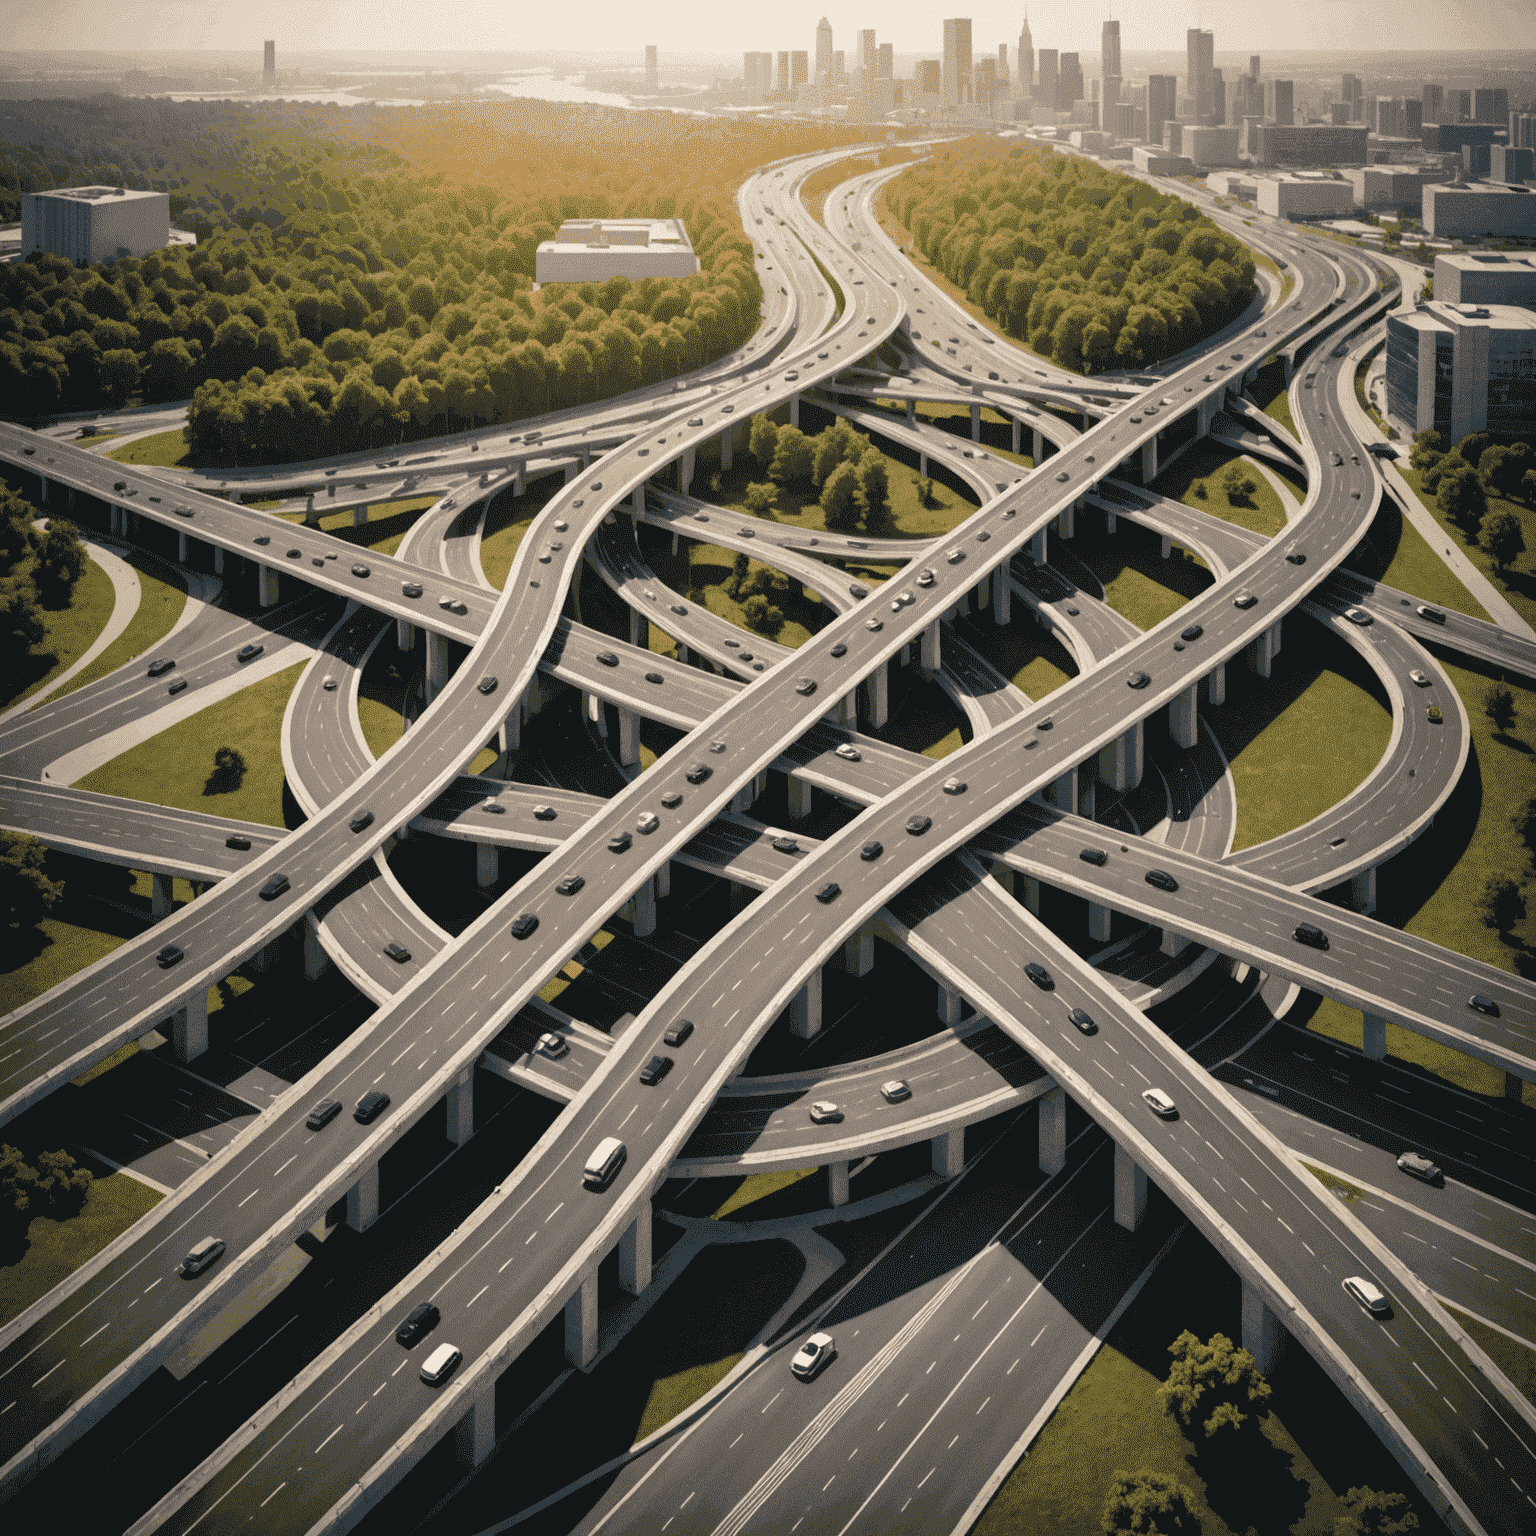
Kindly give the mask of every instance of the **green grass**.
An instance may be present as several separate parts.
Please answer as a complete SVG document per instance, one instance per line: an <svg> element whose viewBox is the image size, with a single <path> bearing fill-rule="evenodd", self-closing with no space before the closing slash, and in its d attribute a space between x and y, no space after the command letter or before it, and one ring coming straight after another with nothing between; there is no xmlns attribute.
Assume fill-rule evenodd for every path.
<svg viewBox="0 0 1536 1536"><path fill-rule="evenodd" d="M58 915L41 920L33 930L11 933L0 977L0 1016L20 1007L102 958L139 931L140 925L124 926L116 931L104 931L88 924L97 915L70 901L70 889L67 883L65 901L55 910ZM50 855L50 878L56 878L55 865Z"/></svg>
<svg viewBox="0 0 1536 1536"><path fill-rule="evenodd" d="M1256 265L1264 268L1280 280L1280 295L1278 304L1282 306L1295 287L1295 277L1289 272L1281 273L1275 261L1266 254L1252 247L1248 247L1249 253ZM1245 224L1251 225L1252 220L1244 220Z"/></svg>
<svg viewBox="0 0 1536 1536"><path fill-rule="evenodd" d="M1394 587L1429 603L1491 622L1489 615L1438 555L1389 494L1384 497L1367 539L1371 550L1365 561L1353 560L1352 565L1386 585Z"/></svg>
<svg viewBox="0 0 1536 1536"><path fill-rule="evenodd" d="M1183 504L1268 537L1274 536L1286 526L1285 511L1277 493L1251 465L1242 464L1242 454L1206 439L1187 450L1152 483L1151 489ZM1231 463L1239 463L1257 485L1253 495L1237 505L1231 502L1219 483L1219 477ZM1202 499L1192 488L1198 482L1204 486L1207 495Z"/></svg>
<svg viewBox="0 0 1536 1536"><path fill-rule="evenodd" d="M1536 1404L1536 1352L1446 1303L1441 1302L1478 1345L1531 1403Z"/></svg>
<svg viewBox="0 0 1536 1536"><path fill-rule="evenodd" d="M957 708L937 684L923 680L917 668L914 641L912 666L904 668L891 664L889 685L890 715L886 726L874 734L891 744L937 759L947 756L962 745L969 733Z"/></svg>
<svg viewBox="0 0 1536 1536"><path fill-rule="evenodd" d="M70 446L78 448L88 448L121 435L118 431L107 431L84 437L69 440Z"/></svg>
<svg viewBox="0 0 1536 1536"><path fill-rule="evenodd" d="M323 515L319 519L320 528L347 542L383 555L393 555L421 511L435 504L438 498L427 495L370 504L366 524L354 529L352 508ZM280 520L295 524L303 523L304 512L279 513Z"/></svg>
<svg viewBox="0 0 1536 1536"><path fill-rule="evenodd" d="M506 491L494 498L483 530L479 562L487 580L499 590L503 588L520 545L532 521L549 501L564 487L563 475L545 476L526 486L524 497L514 498Z"/></svg>
<svg viewBox="0 0 1536 1536"><path fill-rule="evenodd" d="M0 1266L0 1326L11 1320L65 1279L159 1202L161 1194L123 1173L114 1172L95 1178L79 1213L63 1221L39 1216L30 1223L25 1251L15 1262Z"/></svg>
<svg viewBox="0 0 1536 1536"><path fill-rule="evenodd" d="M979 625L974 633L978 651L1032 700L1038 700L1053 692L1076 675L1077 669L1071 655L1061 643L1034 624L1032 618L1020 618L1017 623L1006 626ZM1022 609L1022 601L1014 597L1016 607Z"/></svg>
<svg viewBox="0 0 1536 1536"><path fill-rule="evenodd" d="M1272 359L1263 365L1248 392L1264 412L1299 440L1299 436L1290 409L1283 361Z"/></svg>
<svg viewBox="0 0 1536 1536"><path fill-rule="evenodd" d="M1209 570L1199 558L1175 545L1168 560L1161 557L1159 535L1128 521L1120 521L1112 538L1074 540L1071 551L1099 581L1111 606L1143 630L1152 628L1177 611L1212 582Z"/></svg>
<svg viewBox="0 0 1536 1536"><path fill-rule="evenodd" d="M186 428L178 428L140 438L109 452L108 457L120 462L137 465L183 468L193 467L189 455L189 436Z"/></svg>
<svg viewBox="0 0 1536 1536"><path fill-rule="evenodd" d="M115 608L115 589L109 575L93 560L87 560L84 570L71 595L68 607L42 610L45 634L12 674L0 683L0 705L7 705L37 692L78 660L102 632Z"/></svg>
<svg viewBox="0 0 1536 1536"><path fill-rule="evenodd" d="M1358 403L1385 437L1395 439L1399 436L1394 429L1390 428L1376 408L1371 403L1366 390L1366 383L1372 368L1372 362L1378 349L1374 349L1362 359L1357 366L1354 378L1354 390Z"/></svg>
<svg viewBox="0 0 1536 1536"><path fill-rule="evenodd" d="M283 801L284 774L280 742L281 726L287 700L301 673L302 662L215 703L113 759L80 780L79 787L103 793L142 799L152 794L156 804L208 812L278 827L286 826ZM209 792L215 749L226 745L238 749L246 759L247 771L239 788L223 792Z"/></svg>
<svg viewBox="0 0 1536 1536"><path fill-rule="evenodd" d="M733 1192L711 1215L712 1220L719 1221L752 1204L819 1172L818 1168L812 1167L746 1176L742 1179Z"/></svg>
<svg viewBox="0 0 1536 1536"><path fill-rule="evenodd" d="M1011 451L1012 429L1010 419L992 408L984 406L980 414L980 435L977 441L989 454L1025 468L1033 468L1035 461L1030 455ZM918 402L915 411L916 418L938 426L970 443L970 407L949 402ZM897 402L880 401L881 405L900 413L905 420L904 406ZM1021 428L1021 443L1029 440Z"/></svg>
<svg viewBox="0 0 1536 1536"><path fill-rule="evenodd" d="M1285 620L1282 649L1267 684L1251 676L1236 657L1227 667L1228 703L1203 712L1230 761L1238 801L1234 851L1254 846L1303 825L1339 801L1365 779L1384 755L1390 736L1391 717L1364 659L1313 621L1299 616Z"/></svg>

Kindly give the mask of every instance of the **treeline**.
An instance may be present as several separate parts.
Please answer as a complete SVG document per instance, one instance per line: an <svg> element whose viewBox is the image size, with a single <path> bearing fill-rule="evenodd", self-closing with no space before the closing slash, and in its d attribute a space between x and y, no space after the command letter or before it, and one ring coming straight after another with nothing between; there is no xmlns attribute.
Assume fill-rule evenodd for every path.
<svg viewBox="0 0 1536 1536"><path fill-rule="evenodd" d="M62 1220L79 1213L93 1182L91 1170L79 1167L72 1156L63 1150L41 1152L35 1166L27 1162L23 1152L10 1144L0 1145L0 1250L9 1253L19 1239L24 1237L31 1221L40 1215Z"/></svg>
<svg viewBox="0 0 1536 1536"><path fill-rule="evenodd" d="M33 526L37 514L30 504L10 490L0 487L0 662L14 677L46 634L43 610L69 607L74 588L84 571L87 557L75 524L60 518L50 518L44 531Z"/></svg>
<svg viewBox="0 0 1536 1536"><path fill-rule="evenodd" d="M750 419L749 451L770 480L748 485L743 504L756 515L772 517L779 487L804 483L819 492L818 502L828 531L849 532L860 530L876 536L891 536L895 531L889 504L889 475L884 457L871 449L871 440L840 418L816 434L807 435L794 425L778 425L761 412Z"/></svg>
<svg viewBox="0 0 1536 1536"><path fill-rule="evenodd" d="M935 160L916 165L889 185L884 198L925 257L1004 329L1062 366L1086 373L1145 366L1194 345L1241 313L1254 296L1254 265L1248 249L1184 201L1087 161L1035 145L1002 146L992 140L974 140L942 150Z"/></svg>

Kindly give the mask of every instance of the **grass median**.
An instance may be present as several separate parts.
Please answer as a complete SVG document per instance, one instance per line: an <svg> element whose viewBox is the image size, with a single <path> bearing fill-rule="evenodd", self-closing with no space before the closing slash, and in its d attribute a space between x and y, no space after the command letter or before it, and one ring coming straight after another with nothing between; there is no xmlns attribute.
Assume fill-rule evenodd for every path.
<svg viewBox="0 0 1536 1536"><path fill-rule="evenodd" d="M1352 566L1386 584L1431 604L1491 622L1489 614L1436 553L1390 494L1384 496L1366 542L1365 558L1352 560Z"/></svg>
<svg viewBox="0 0 1536 1536"><path fill-rule="evenodd" d="M88 650L111 619L116 605L116 592L110 577L96 561L88 559L66 607L40 609L45 633L0 684L0 706L7 706L38 692L75 663Z"/></svg>
<svg viewBox="0 0 1536 1536"><path fill-rule="evenodd" d="M1184 451L1151 485L1152 490L1195 509L1271 538L1286 527L1285 509L1273 487L1250 464L1244 463L1242 453L1205 439ZM1221 483L1221 476L1236 463L1253 487L1252 491L1232 497Z"/></svg>
<svg viewBox="0 0 1536 1536"><path fill-rule="evenodd" d="M1163 621L1212 584L1212 574L1199 557L1175 545L1168 559L1162 558L1160 535L1127 520L1120 520L1114 536L1079 537L1070 544L1071 555L1082 562L1099 582L1110 605L1144 631ZM1099 514L1089 513L1087 517L1096 521Z"/></svg>
<svg viewBox="0 0 1536 1536"><path fill-rule="evenodd" d="M107 456L119 462L136 465L173 468L191 468L189 435L186 428L176 428L170 430L141 437L110 451Z"/></svg>

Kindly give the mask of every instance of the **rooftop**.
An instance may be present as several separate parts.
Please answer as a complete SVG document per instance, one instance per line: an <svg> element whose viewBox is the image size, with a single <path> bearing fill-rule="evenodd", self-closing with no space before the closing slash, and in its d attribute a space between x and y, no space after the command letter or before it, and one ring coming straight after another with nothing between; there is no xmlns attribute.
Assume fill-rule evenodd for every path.
<svg viewBox="0 0 1536 1536"><path fill-rule="evenodd" d="M80 201L97 202L109 199L135 200L149 198L164 197L168 194L126 188L121 186L86 186L82 187L51 189L35 195L44 197L73 199Z"/></svg>

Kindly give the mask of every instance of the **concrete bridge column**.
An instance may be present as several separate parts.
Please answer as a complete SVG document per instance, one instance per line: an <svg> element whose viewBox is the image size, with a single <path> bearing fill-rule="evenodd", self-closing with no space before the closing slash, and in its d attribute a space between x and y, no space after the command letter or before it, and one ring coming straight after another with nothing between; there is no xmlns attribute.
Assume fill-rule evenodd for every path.
<svg viewBox="0 0 1536 1536"><path fill-rule="evenodd" d="M793 821L803 820L811 814L813 803L813 785L793 775L789 775L786 782L789 818Z"/></svg>
<svg viewBox="0 0 1536 1536"><path fill-rule="evenodd" d="M634 488L631 498L631 507L632 513L636 518L645 511L645 482Z"/></svg>
<svg viewBox="0 0 1536 1536"><path fill-rule="evenodd" d="M720 463L722 472L730 471L733 466L733 429L728 427L721 433L719 450L720 454Z"/></svg>
<svg viewBox="0 0 1536 1536"><path fill-rule="evenodd" d="M369 504L361 504L353 507L352 518L352 527L357 528L367 525L370 509Z"/></svg>
<svg viewBox="0 0 1536 1536"><path fill-rule="evenodd" d="M1100 750L1098 764L1099 777L1119 792L1136 788L1141 781L1143 762L1143 726L1139 722Z"/></svg>
<svg viewBox="0 0 1536 1536"><path fill-rule="evenodd" d="M566 1303L564 1312L565 1334L565 1353L568 1363L582 1370L588 1369L595 1360L598 1350L598 1276L595 1270L586 1276Z"/></svg>
<svg viewBox="0 0 1536 1536"><path fill-rule="evenodd" d="M1022 425L1018 417L1010 417L1011 435L1011 453L1020 454Z"/></svg>
<svg viewBox="0 0 1536 1536"><path fill-rule="evenodd" d="M204 1054L208 1048L208 1013L207 992L203 990L187 1000L186 1004L173 1015L172 1022L173 1051L177 1062L186 1063Z"/></svg>
<svg viewBox="0 0 1536 1536"><path fill-rule="evenodd" d="M495 1384L493 1380L457 1423L455 1431L455 1447L458 1462L471 1469L481 1466L492 1454L495 1444Z"/></svg>
<svg viewBox="0 0 1536 1536"><path fill-rule="evenodd" d="M650 1198L642 1200L631 1223L623 1230L618 1247L618 1260L621 1288L629 1294L638 1296L648 1288L652 1277L652 1208Z"/></svg>
<svg viewBox="0 0 1536 1536"><path fill-rule="evenodd" d="M1105 513L1105 520L1106 534L1112 536L1117 532L1117 516L1114 510L1106 508Z"/></svg>
<svg viewBox="0 0 1536 1536"><path fill-rule="evenodd" d="M578 478L582 471L582 466L578 463L569 463L564 466L562 473L562 484L568 485Z"/></svg>
<svg viewBox="0 0 1536 1536"><path fill-rule="evenodd" d="M186 564L188 557L188 536L184 531L178 530L177 537L177 559L179 564Z"/></svg>
<svg viewBox="0 0 1536 1536"><path fill-rule="evenodd" d="M996 571L992 586L992 615L994 623L1007 626L1011 619L1011 583L1008 569L1005 564Z"/></svg>
<svg viewBox="0 0 1536 1536"><path fill-rule="evenodd" d="M1048 552L1047 529L1043 527L1030 538L1029 551L1037 566L1043 567L1048 561Z"/></svg>
<svg viewBox="0 0 1536 1536"><path fill-rule="evenodd" d="M640 717L635 711L622 708L618 712L618 758L621 766L628 767L640 763Z"/></svg>
<svg viewBox="0 0 1536 1536"><path fill-rule="evenodd" d="M991 577L990 573L981 578L974 589L974 600L978 618L990 604L991 586Z"/></svg>
<svg viewBox="0 0 1536 1536"><path fill-rule="evenodd" d="M633 899L633 928L635 937L648 937L655 933L657 925L657 918L654 887L649 877L635 893Z"/></svg>
<svg viewBox="0 0 1536 1536"><path fill-rule="evenodd" d="M379 1197L379 1164L375 1162L361 1174L357 1183L348 1190L346 1220L347 1226L360 1233L369 1229L378 1218L380 1206Z"/></svg>
<svg viewBox="0 0 1536 1536"><path fill-rule="evenodd" d="M799 418L800 396L798 391L791 396L789 403L790 424L799 427Z"/></svg>
<svg viewBox="0 0 1536 1536"><path fill-rule="evenodd" d="M257 568L258 598L261 607L272 607L278 602L279 582L278 572L274 568L260 563Z"/></svg>
<svg viewBox="0 0 1536 1536"><path fill-rule="evenodd" d="M872 972L874 960L874 930L873 919L868 919L844 942L843 957L845 974L855 977L862 977Z"/></svg>
<svg viewBox="0 0 1536 1536"><path fill-rule="evenodd" d="M1287 1336L1284 1326L1280 1319L1265 1302L1262 1296L1245 1277L1242 1283L1242 1347L1252 1355L1260 1372L1267 1376L1277 1363L1283 1351Z"/></svg>
<svg viewBox="0 0 1536 1536"><path fill-rule="evenodd" d="M278 939L274 939L256 951L245 964L247 969L257 974L264 974L275 968L280 959L280 943Z"/></svg>
<svg viewBox="0 0 1536 1536"><path fill-rule="evenodd" d="M1214 397L1208 397L1199 402L1197 413L1197 437L1203 437L1209 434L1215 416L1219 408L1219 401Z"/></svg>
<svg viewBox="0 0 1536 1536"><path fill-rule="evenodd" d="M679 462L679 489L683 494L687 494L693 478L695 469L695 449L691 446L684 451Z"/></svg>
<svg viewBox="0 0 1536 1536"><path fill-rule="evenodd" d="M882 661L869 675L866 681L867 721L872 730L885 726L889 716L888 687L888 662Z"/></svg>
<svg viewBox="0 0 1536 1536"><path fill-rule="evenodd" d="M971 403L970 408L971 438L973 442L980 442L981 412L981 407L979 403Z"/></svg>
<svg viewBox="0 0 1536 1536"><path fill-rule="evenodd" d="M304 518L304 527L319 528L319 516L316 511L314 493L308 493Z"/></svg>
<svg viewBox="0 0 1536 1536"><path fill-rule="evenodd" d="M931 1145L932 1170L938 1177L949 1179L957 1176L963 1171L965 1156L964 1149L965 1131L963 1126L932 1138Z"/></svg>
<svg viewBox="0 0 1536 1536"><path fill-rule="evenodd" d="M152 915L157 921L170 915L173 909L173 877L166 875L152 873Z"/></svg>
<svg viewBox="0 0 1536 1536"><path fill-rule="evenodd" d="M837 1208L847 1205L849 1201L849 1178L850 1164L845 1160L827 1164L829 1202L832 1207Z"/></svg>
<svg viewBox="0 0 1536 1536"><path fill-rule="evenodd" d="M1165 560L1171 558L1172 549L1173 545L1171 536L1163 534L1160 539L1160 557Z"/></svg>
<svg viewBox="0 0 1536 1536"><path fill-rule="evenodd" d="M1111 941L1112 931L1112 909L1105 905L1091 901L1088 904L1088 924L1090 938L1105 944Z"/></svg>
<svg viewBox="0 0 1536 1536"><path fill-rule="evenodd" d="M49 481L46 475L40 475L40 500L45 506L49 500Z"/></svg>
<svg viewBox="0 0 1536 1536"><path fill-rule="evenodd" d="M396 620L396 645L398 650L402 652L409 652L414 650L416 627L405 620Z"/></svg>
<svg viewBox="0 0 1536 1536"><path fill-rule="evenodd" d="M1218 664L1205 678L1207 704L1213 706L1222 706L1225 702L1226 693L1225 662Z"/></svg>
<svg viewBox="0 0 1536 1536"><path fill-rule="evenodd" d="M220 576L224 575L226 554L222 546L214 545L212 549L212 565L214 574Z"/></svg>
<svg viewBox="0 0 1536 1536"><path fill-rule="evenodd" d="M858 690L856 689L839 698L836 710L837 723L854 729L858 722Z"/></svg>
<svg viewBox="0 0 1536 1536"><path fill-rule="evenodd" d="M1265 680L1271 677L1274 654L1274 631L1272 627L1259 635L1247 648L1247 663L1249 670Z"/></svg>
<svg viewBox="0 0 1536 1536"><path fill-rule="evenodd" d="M660 899L669 897L671 893L671 887L672 865L670 859L661 865L653 876L656 897Z"/></svg>
<svg viewBox="0 0 1536 1536"><path fill-rule="evenodd" d="M470 1065L448 1089L446 1097L446 1137L457 1146L463 1146L473 1134L474 1124L473 1104L474 1100L474 1068Z"/></svg>
<svg viewBox="0 0 1536 1536"><path fill-rule="evenodd" d="M476 843L476 883L478 889L485 890L492 888L499 878L499 860L500 850L497 845L485 843Z"/></svg>
<svg viewBox="0 0 1536 1536"><path fill-rule="evenodd" d="M1118 1142L1115 1148L1114 1173L1114 1217L1115 1223L1132 1232L1137 1231L1145 1211L1147 1196L1147 1182L1145 1172Z"/></svg>
<svg viewBox="0 0 1536 1536"><path fill-rule="evenodd" d="M940 641L940 628L939 621L935 620L924 629L921 636L919 662L921 668L936 673L941 667Z"/></svg>
<svg viewBox="0 0 1536 1536"><path fill-rule="evenodd" d="M1078 814L1089 820L1094 820L1096 808L1097 765L1095 760L1091 759L1080 767L1078 799Z"/></svg>
<svg viewBox="0 0 1536 1536"><path fill-rule="evenodd" d="M520 750L521 726L524 712L522 701L519 700L504 719L498 730L498 748L501 753L506 754Z"/></svg>
<svg viewBox="0 0 1536 1536"><path fill-rule="evenodd" d="M819 967L811 975L792 1000L790 1009L792 1034L798 1038L809 1039L820 1031L822 1024L822 976Z"/></svg>
<svg viewBox="0 0 1536 1536"><path fill-rule="evenodd" d="M1161 929L1160 952L1171 958L1176 958L1181 955L1190 942L1187 938L1167 928Z"/></svg>
<svg viewBox="0 0 1536 1536"><path fill-rule="evenodd" d="M1053 1088L1040 1099L1038 1113L1039 1170L1051 1177L1059 1173L1066 1167L1066 1096L1063 1089L1058 1086Z"/></svg>
<svg viewBox="0 0 1536 1536"><path fill-rule="evenodd" d="M432 701L448 680L448 669L449 651L447 638L432 631L426 631L425 693L427 704Z"/></svg>
<svg viewBox="0 0 1536 1536"><path fill-rule="evenodd" d="M519 460L512 466L513 478L513 498L524 496L526 489L526 460Z"/></svg>
<svg viewBox="0 0 1536 1536"><path fill-rule="evenodd" d="M919 450L919 473L920 477L927 477L929 471L928 464L928 457L925 451Z"/></svg>
<svg viewBox="0 0 1536 1536"><path fill-rule="evenodd" d="M1078 808L1077 769L1070 769L1056 780L1052 787L1053 802L1057 808L1076 815Z"/></svg>
<svg viewBox="0 0 1536 1536"><path fill-rule="evenodd" d="M1386 1058L1386 1030L1387 1020L1383 1017L1364 1012L1363 1017L1363 1052L1368 1059L1380 1061Z"/></svg>
<svg viewBox="0 0 1536 1536"><path fill-rule="evenodd" d="M1158 447L1156 434L1141 446L1141 465L1143 484L1149 486L1158 474Z"/></svg>
<svg viewBox="0 0 1536 1536"><path fill-rule="evenodd" d="M1368 915L1375 912L1377 905L1377 871L1374 865L1354 875L1351 882L1351 901L1357 910Z"/></svg>
<svg viewBox="0 0 1536 1536"><path fill-rule="evenodd" d="M915 425L915 400L909 398L906 402L906 407L907 421L909 425Z"/></svg>
<svg viewBox="0 0 1536 1536"><path fill-rule="evenodd" d="M938 1016L945 1025L952 1028L961 1022L963 1010L963 1000L961 994L948 988L941 983L937 988L937 1008Z"/></svg>
<svg viewBox="0 0 1536 1536"><path fill-rule="evenodd" d="M1182 692L1168 705L1170 733L1178 746L1188 749L1197 745L1199 728L1197 695L1198 685L1192 684Z"/></svg>
<svg viewBox="0 0 1536 1536"><path fill-rule="evenodd" d="M1041 432L1037 429L1032 429L1032 443L1031 456L1037 468L1043 457L1044 444Z"/></svg>
<svg viewBox="0 0 1536 1536"><path fill-rule="evenodd" d="M307 981L318 981L331 967L332 963L321 942L314 926L307 922L303 926L304 958L304 974Z"/></svg>
<svg viewBox="0 0 1536 1536"><path fill-rule="evenodd" d="M1283 620L1277 619L1275 623L1271 628L1271 656L1278 656L1282 650Z"/></svg>
<svg viewBox="0 0 1536 1536"><path fill-rule="evenodd" d="M1021 877L1023 889L1021 895L1021 899L1027 910L1036 916L1040 916L1040 882L1036 877L1025 875Z"/></svg>

